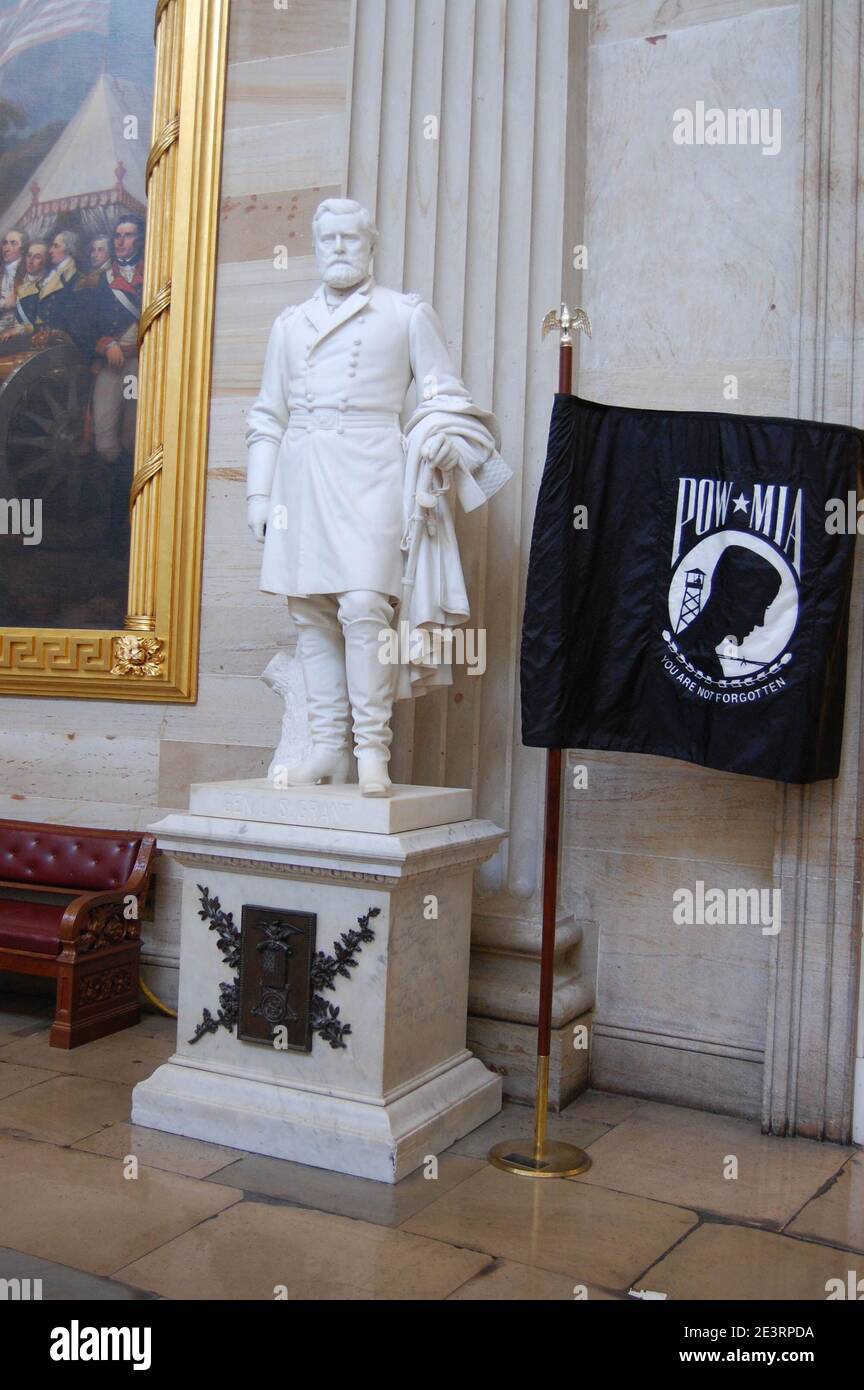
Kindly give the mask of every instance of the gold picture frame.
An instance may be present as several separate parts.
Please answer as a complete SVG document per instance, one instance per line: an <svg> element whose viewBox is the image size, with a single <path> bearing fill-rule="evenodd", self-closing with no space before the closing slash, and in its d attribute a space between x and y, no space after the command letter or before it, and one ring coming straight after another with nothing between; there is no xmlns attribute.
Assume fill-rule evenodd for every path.
<svg viewBox="0 0 864 1390"><path fill-rule="evenodd" d="M191 703L196 699L205 484L220 179L229 0L158 0L155 12L156 47L152 139L146 170L148 221L139 345L138 415L130 506L131 538L127 611L123 630L55 628L7 628L0 633L0 694Z"/></svg>

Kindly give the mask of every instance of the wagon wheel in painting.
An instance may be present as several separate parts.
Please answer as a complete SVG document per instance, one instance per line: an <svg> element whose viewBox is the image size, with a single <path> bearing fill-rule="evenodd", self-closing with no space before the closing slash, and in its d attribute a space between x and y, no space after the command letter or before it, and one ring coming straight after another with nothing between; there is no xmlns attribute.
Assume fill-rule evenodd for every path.
<svg viewBox="0 0 864 1390"><path fill-rule="evenodd" d="M65 535L73 535L79 526L86 536L95 518L108 516L110 477L104 464L94 458L86 437L86 420L93 379L79 351L71 344L59 344L35 351L18 364L0 388L0 471L10 495L42 499L43 505L61 518Z"/></svg>

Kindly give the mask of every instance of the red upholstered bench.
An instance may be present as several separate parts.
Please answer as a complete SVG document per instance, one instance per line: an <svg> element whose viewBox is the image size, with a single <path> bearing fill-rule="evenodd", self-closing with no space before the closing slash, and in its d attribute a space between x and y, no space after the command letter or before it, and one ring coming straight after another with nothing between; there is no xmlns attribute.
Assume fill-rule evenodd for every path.
<svg viewBox="0 0 864 1390"><path fill-rule="evenodd" d="M139 990L140 921L150 877L156 842L151 835L0 820L0 970L57 978L55 1017L49 1044L68 1049L133 1025L139 1021ZM59 901L39 901L35 894Z"/></svg>

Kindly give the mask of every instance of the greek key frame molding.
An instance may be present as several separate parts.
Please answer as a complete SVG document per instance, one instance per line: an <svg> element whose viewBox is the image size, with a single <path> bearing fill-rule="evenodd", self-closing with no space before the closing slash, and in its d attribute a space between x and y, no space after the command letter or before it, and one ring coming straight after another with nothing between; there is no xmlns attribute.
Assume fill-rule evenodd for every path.
<svg viewBox="0 0 864 1390"><path fill-rule="evenodd" d="M127 610L123 630L5 628L0 633L0 694L191 703L196 699L206 461L215 284L215 256L221 168L229 0L159 0L154 9L156 51L151 146L147 163L148 214L143 307L139 330L138 416L130 504L131 540Z"/></svg>

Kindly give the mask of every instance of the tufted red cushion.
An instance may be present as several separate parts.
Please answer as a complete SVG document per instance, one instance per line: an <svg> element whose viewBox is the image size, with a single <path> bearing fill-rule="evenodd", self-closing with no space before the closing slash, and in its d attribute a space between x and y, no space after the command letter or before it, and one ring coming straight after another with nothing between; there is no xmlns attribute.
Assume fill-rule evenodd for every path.
<svg viewBox="0 0 864 1390"><path fill-rule="evenodd" d="M57 905L15 900L0 900L0 946L7 949L28 951L55 957L60 949L59 928L66 904Z"/></svg>
<svg viewBox="0 0 864 1390"><path fill-rule="evenodd" d="M16 822L0 821L0 880L90 891L119 889L127 882L136 859L141 840L140 835L100 831L95 833L47 825L36 828L23 827Z"/></svg>

